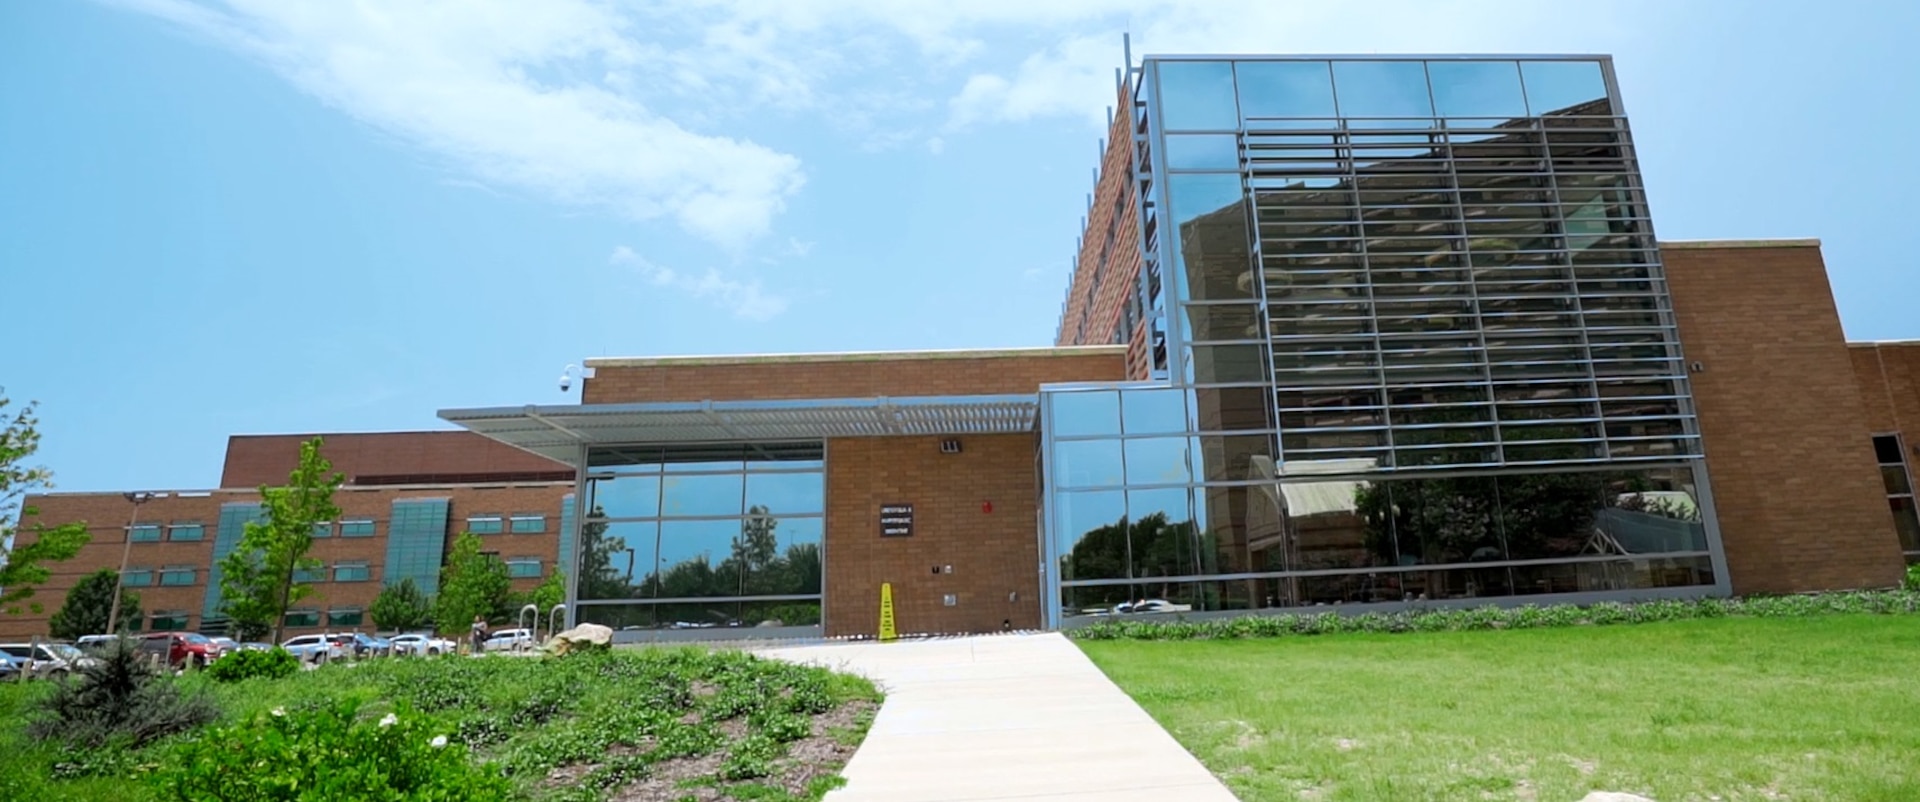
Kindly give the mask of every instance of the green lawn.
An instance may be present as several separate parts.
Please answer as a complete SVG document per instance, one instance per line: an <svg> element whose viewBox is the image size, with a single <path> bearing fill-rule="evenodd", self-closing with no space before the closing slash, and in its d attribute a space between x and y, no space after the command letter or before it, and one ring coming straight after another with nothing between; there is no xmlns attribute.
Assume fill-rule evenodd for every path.
<svg viewBox="0 0 1920 802"><path fill-rule="evenodd" d="M1632 791L1659 800L1920 800L1920 617L1843 615L1793 619L1717 619L1611 627L1183 642L1108 641L1079 643L1086 653L1246 802L1273 800L1577 800L1592 790Z"/></svg>

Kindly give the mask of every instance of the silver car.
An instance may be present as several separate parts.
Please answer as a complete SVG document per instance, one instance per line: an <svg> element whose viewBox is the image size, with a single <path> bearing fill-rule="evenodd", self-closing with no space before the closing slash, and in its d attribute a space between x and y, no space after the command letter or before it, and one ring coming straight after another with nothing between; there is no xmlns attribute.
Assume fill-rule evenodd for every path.
<svg viewBox="0 0 1920 802"><path fill-rule="evenodd" d="M86 655L70 644L42 642L37 644L25 643L0 643L0 651L9 655L16 664L23 664L30 667L30 676L34 678L56 678L64 676L79 668L96 664L98 659Z"/></svg>

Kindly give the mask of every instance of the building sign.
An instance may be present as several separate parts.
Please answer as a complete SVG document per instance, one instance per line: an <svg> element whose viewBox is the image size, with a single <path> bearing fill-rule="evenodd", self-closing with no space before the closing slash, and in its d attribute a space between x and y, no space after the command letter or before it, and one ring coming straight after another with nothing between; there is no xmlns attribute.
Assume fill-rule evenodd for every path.
<svg viewBox="0 0 1920 802"><path fill-rule="evenodd" d="M883 504L880 508L880 533L882 537L904 537L913 535L914 512L912 504Z"/></svg>

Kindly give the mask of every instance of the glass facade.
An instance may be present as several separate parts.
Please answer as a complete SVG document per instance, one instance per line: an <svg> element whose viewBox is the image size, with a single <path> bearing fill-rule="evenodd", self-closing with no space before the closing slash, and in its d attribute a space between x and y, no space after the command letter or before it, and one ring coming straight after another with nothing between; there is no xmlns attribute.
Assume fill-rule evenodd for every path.
<svg viewBox="0 0 1920 802"><path fill-rule="evenodd" d="M392 504L386 558L383 564L383 582L391 584L410 578L424 595L437 593L439 575L448 530L449 500L445 498L396 499ZM349 528L360 523L355 521L341 521L342 536L348 535ZM372 521L365 521L367 531L372 531Z"/></svg>
<svg viewBox="0 0 1920 802"><path fill-rule="evenodd" d="M1146 254L1137 302L1165 332L1169 387L1045 388L1043 418L1047 540L1062 617L1110 611L1125 601L1160 600L1159 609L1202 610L1688 588L1703 592L1725 585L1688 382L1627 124L1605 59L1148 59L1137 73L1136 182Z"/></svg>
<svg viewBox="0 0 1920 802"><path fill-rule="evenodd" d="M154 524L138 524L130 527L129 536L131 542L139 543L146 542L159 542L162 538L162 529L160 525Z"/></svg>
<svg viewBox="0 0 1920 802"><path fill-rule="evenodd" d="M265 515L262 505L257 502L234 502L221 504L215 535L201 617L203 622L225 620L220 610L223 599L221 588L221 563L238 545L247 523L265 523Z"/></svg>
<svg viewBox="0 0 1920 802"><path fill-rule="evenodd" d="M1877 463L1881 473L1900 546L1909 563L1920 563L1920 510L1916 510L1916 497L1914 481L1900 437L1895 434L1873 436L1873 445Z"/></svg>
<svg viewBox="0 0 1920 802"><path fill-rule="evenodd" d="M576 585L578 620L632 630L682 630L741 627L819 627L821 611L825 498L823 445L814 442L596 448L588 453L586 517L581 521L579 575Z"/></svg>
<svg viewBox="0 0 1920 802"><path fill-rule="evenodd" d="M204 526L198 521L191 522L174 522L168 526L167 539L171 541L199 541L204 539Z"/></svg>

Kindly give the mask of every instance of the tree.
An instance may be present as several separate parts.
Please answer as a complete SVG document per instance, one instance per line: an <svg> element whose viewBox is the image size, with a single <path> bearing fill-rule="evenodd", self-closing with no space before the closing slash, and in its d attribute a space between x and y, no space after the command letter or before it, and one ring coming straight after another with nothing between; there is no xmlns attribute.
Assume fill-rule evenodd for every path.
<svg viewBox="0 0 1920 802"><path fill-rule="evenodd" d="M296 571L319 569L320 562L307 557L316 524L337 519L340 511L331 498L344 479L321 454L321 437L302 444L299 464L290 474L287 486L259 488L265 520L247 523L241 539L233 552L221 562L222 609L237 628L246 633L272 632L271 641L278 643L286 609L312 593L312 585L295 582Z"/></svg>
<svg viewBox="0 0 1920 802"><path fill-rule="evenodd" d="M419 589L410 576L397 583L386 585L369 605L368 612L376 627L388 630L402 631L418 629L428 622L431 611L431 602Z"/></svg>
<svg viewBox="0 0 1920 802"><path fill-rule="evenodd" d="M594 520L580 525L580 576L579 599L616 599L628 597L632 590L623 574L613 566L613 555L628 550L624 538L607 536L608 524L603 521ZM589 519L599 518L605 514L597 505L589 514Z"/></svg>
<svg viewBox="0 0 1920 802"><path fill-rule="evenodd" d="M504 563L494 555L481 552L481 539L468 531L456 537L446 562L441 571L439 592L433 603L434 620L443 634L456 634L477 616L490 621L502 620L511 615L511 581Z"/></svg>
<svg viewBox="0 0 1920 802"><path fill-rule="evenodd" d="M50 634L56 639L73 640L89 634L107 634L107 624L119 576L115 569L105 568L86 576L68 592L65 602L49 621ZM121 591L119 628L126 631L128 622L141 620L141 606L138 594L130 591Z"/></svg>
<svg viewBox="0 0 1920 802"><path fill-rule="evenodd" d="M44 608L37 602L27 601L52 574L44 564L72 559L90 539L86 523L78 522L48 528L36 521L32 524L32 541L22 544L16 543L17 530L12 521L24 521L37 515L35 508L20 501L28 492L52 487L51 472L43 467L29 467L22 463L37 451L40 437L37 427L36 404L30 402L8 420L4 412L10 401L0 392L0 421L4 421L4 428L0 428L0 614L19 615L23 610L38 614Z"/></svg>
<svg viewBox="0 0 1920 802"><path fill-rule="evenodd" d="M535 605L544 614L565 601L565 574L557 569L531 591L516 596L512 606L517 610L527 604Z"/></svg>

